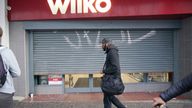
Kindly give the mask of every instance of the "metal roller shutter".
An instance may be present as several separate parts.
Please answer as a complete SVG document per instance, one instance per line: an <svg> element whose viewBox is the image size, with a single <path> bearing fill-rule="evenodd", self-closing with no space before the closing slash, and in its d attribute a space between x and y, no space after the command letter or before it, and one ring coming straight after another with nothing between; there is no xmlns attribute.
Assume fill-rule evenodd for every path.
<svg viewBox="0 0 192 108"><path fill-rule="evenodd" d="M93 73L97 72L101 70L105 59L105 55L100 46L99 47L99 42L103 37L107 37L111 39L116 46L118 46L119 50L120 59L121 67L122 72L156 72L173 71L173 32L166 30L63 30L57 31L46 31L34 32L33 39L33 62L34 70L35 74L44 73Z"/></svg>

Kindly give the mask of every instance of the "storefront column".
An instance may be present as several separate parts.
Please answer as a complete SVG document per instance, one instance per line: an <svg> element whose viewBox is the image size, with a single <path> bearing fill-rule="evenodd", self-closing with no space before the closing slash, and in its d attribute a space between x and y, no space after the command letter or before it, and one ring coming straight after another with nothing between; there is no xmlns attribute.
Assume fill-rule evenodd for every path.
<svg viewBox="0 0 192 108"><path fill-rule="evenodd" d="M179 29L175 41L177 44L175 48L175 55L176 53L175 60L175 68L174 83L176 83L182 79L183 78L190 74L192 71L192 46L191 48L192 42L192 30L191 32L192 26L192 17L188 17L190 18L186 18L182 20L182 26L180 30ZM191 92L188 92L184 94L188 97L190 97L192 98Z"/></svg>

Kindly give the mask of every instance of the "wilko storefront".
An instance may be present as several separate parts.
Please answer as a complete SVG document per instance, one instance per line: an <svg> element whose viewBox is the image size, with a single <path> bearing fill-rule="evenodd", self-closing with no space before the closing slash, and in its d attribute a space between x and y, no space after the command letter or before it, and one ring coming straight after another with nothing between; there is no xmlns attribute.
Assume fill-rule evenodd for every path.
<svg viewBox="0 0 192 108"><path fill-rule="evenodd" d="M16 86L19 82L23 82L24 88L18 88L18 95L25 96L29 93L32 92L36 94L62 94L72 92L101 92L100 85L101 70L105 60L105 55L99 43L101 39L105 37L110 38L115 45L118 46L119 50L122 78L126 87L125 92L153 92L162 91L169 87L172 83L176 82L184 76L191 72L192 62L192 50L191 46L192 38L192 1L190 0L132 0L17 0L8 0L9 11L8 11L10 34L10 46L16 53L22 70L23 76L16 82Z"/></svg>

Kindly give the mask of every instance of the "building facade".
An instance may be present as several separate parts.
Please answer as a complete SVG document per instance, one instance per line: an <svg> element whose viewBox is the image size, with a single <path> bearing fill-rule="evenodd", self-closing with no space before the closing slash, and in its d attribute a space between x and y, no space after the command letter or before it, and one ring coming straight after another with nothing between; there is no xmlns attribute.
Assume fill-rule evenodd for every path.
<svg viewBox="0 0 192 108"><path fill-rule="evenodd" d="M125 92L153 92L162 91L169 87L172 83L176 82L191 72L192 62L192 49L191 45L192 39L192 0L186 0L182 1L177 0L173 2L169 0L164 1L160 0L150 0L146 1L138 0L117 0L49 0L45 1L35 0L22 0L18 1L10 0L8 2L9 33L9 45L16 55L22 71L22 76L15 80L17 95L22 96L26 96L31 92L38 94L62 94L72 92L101 92L99 87L101 74L98 74L102 69L105 59L105 55L101 48L99 43L102 38L106 37L110 38L115 45L118 46L119 50L121 69L123 82L126 84Z"/></svg>

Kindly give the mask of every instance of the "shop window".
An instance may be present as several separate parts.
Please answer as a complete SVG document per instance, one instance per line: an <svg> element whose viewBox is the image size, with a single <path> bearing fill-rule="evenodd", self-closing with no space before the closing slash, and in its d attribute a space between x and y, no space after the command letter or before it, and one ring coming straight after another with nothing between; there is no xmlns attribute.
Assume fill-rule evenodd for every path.
<svg viewBox="0 0 192 108"><path fill-rule="evenodd" d="M82 88L89 87L89 74L65 74L65 88Z"/></svg>
<svg viewBox="0 0 192 108"><path fill-rule="evenodd" d="M35 81L35 85L48 85L48 75L35 75L34 77Z"/></svg>
<svg viewBox="0 0 192 108"><path fill-rule="evenodd" d="M133 83L148 82L171 82L172 80L172 73L170 72L171 73L167 72L160 72L162 73L158 72L152 72L148 73L122 73L121 78L122 76L122 79L125 84L128 83Z"/></svg>
<svg viewBox="0 0 192 108"><path fill-rule="evenodd" d="M144 78L143 75L144 77L143 73L122 73L121 75L122 79L125 84L128 83L134 83L143 82Z"/></svg>
<svg viewBox="0 0 192 108"><path fill-rule="evenodd" d="M100 87L101 81L101 77L104 75L100 74L93 74L93 87Z"/></svg>
<svg viewBox="0 0 192 108"><path fill-rule="evenodd" d="M147 78L147 82L171 82L172 80L172 73L165 73L167 72L163 73L157 73L159 72L155 73L148 73Z"/></svg>
<svg viewBox="0 0 192 108"><path fill-rule="evenodd" d="M63 80L62 75L35 75L35 85L62 85L63 84Z"/></svg>
<svg viewBox="0 0 192 108"><path fill-rule="evenodd" d="M101 81L101 77L104 75L102 74L67 74L63 75L35 75L34 77L35 81L35 85L60 85L64 84L64 87L67 88L83 88L96 87L100 87ZM142 73L122 73L121 76L124 83L124 84L133 83L139 83L144 82L142 83L157 82L172 82L173 77L173 73L171 72L156 72L144 73L140 72Z"/></svg>

